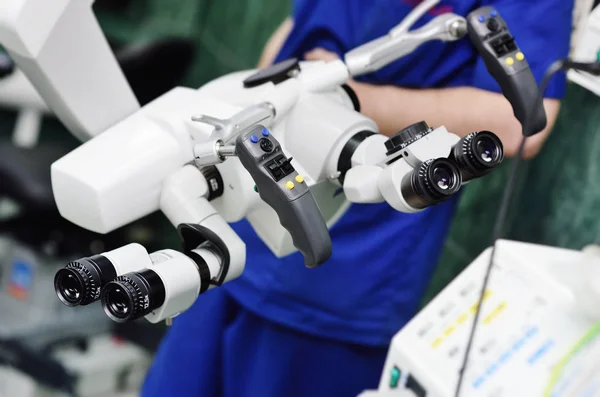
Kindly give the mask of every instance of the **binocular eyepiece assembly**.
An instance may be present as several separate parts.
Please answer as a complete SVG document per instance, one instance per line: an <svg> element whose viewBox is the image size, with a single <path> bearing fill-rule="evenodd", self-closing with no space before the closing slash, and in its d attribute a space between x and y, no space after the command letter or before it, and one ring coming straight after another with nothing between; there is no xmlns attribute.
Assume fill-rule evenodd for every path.
<svg viewBox="0 0 600 397"><path fill-rule="evenodd" d="M164 250L149 254L140 244L132 244L115 250L71 262L64 268L57 272L54 282L56 294L64 304L71 307L88 305L99 300L107 316L116 323L124 323L144 317L149 321L155 323L178 314L188 309L200 294L209 289L213 276L218 275L223 263L223 259L218 250L213 249L208 245L183 253L172 250Z"/></svg>
<svg viewBox="0 0 600 397"><path fill-rule="evenodd" d="M111 281L122 274L148 267L152 264L145 248L139 244L134 243L108 252L86 258L82 258L69 263L62 269L57 272L54 279L54 285L57 296L65 305L72 307L88 305L100 299L102 289Z"/></svg>
<svg viewBox="0 0 600 397"><path fill-rule="evenodd" d="M411 165L400 180L400 192L405 202L413 209L420 210L443 202L447 200L459 191L463 184L486 175L501 163L504 158L504 150L501 140L493 133L489 131L473 132L462 138L450 148L450 153L443 157L428 159L422 158L428 154L436 154L447 153L442 139L439 144L434 143L439 134L427 143L420 141L435 131L424 122L419 122L400 131L386 142L387 153L390 164L396 161L402 160Z"/></svg>

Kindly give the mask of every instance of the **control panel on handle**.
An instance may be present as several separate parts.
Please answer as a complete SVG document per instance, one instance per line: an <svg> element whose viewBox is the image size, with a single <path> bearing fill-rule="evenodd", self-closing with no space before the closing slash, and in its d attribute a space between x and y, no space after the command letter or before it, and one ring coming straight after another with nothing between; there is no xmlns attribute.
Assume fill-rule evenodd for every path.
<svg viewBox="0 0 600 397"><path fill-rule="evenodd" d="M525 128L524 134L529 137L541 131L546 127L547 121L543 103L538 102L539 91L538 86L524 54L518 46L506 23L500 14L494 7L486 6L470 13L467 18L468 33L471 41L484 60L487 70L499 84L503 94L511 103L515 116Z"/></svg>
<svg viewBox="0 0 600 397"><path fill-rule="evenodd" d="M304 255L306 267L315 267L321 265L332 255L332 244L326 223L316 202L302 176L297 173L291 163L292 159L286 157L279 143L267 129L261 126L257 126L239 135L235 145L236 153L245 169L249 172L256 184L256 189L261 198L275 210L280 220L281 225L288 230L292 237L294 245Z"/></svg>

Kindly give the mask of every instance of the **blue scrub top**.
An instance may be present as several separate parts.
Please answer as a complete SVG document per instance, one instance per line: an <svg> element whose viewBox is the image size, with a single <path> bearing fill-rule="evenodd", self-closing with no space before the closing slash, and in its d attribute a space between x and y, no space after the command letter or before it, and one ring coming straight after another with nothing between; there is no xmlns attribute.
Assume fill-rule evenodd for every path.
<svg viewBox="0 0 600 397"><path fill-rule="evenodd" d="M267 319L310 334L347 342L371 345L387 345L392 337L414 314L429 282L440 255L456 204L456 199L415 214L406 214L395 211L386 204L370 205L353 205L347 213L331 230L333 254L329 261L317 269L307 269L299 253L280 259L274 256L245 221L233 225L236 231L247 244L247 266L241 278L224 286L225 290L249 310ZM408 14L419 0L296 0L293 13L295 25L278 58L302 57L304 53L316 47L322 47L341 55L355 47L385 34ZM495 1L445 0L414 26L420 26L439 14L450 11L463 16L483 5L494 5L507 22L539 81L547 68L554 60L568 56L573 0L499 0ZM363 79L368 82L418 88L468 86L499 92L499 88L467 39L452 43L432 42L424 45L412 54ZM559 98L564 95L566 83L564 76L558 76L549 86L546 96ZM490 225L481 225L482 231L490 229Z"/></svg>

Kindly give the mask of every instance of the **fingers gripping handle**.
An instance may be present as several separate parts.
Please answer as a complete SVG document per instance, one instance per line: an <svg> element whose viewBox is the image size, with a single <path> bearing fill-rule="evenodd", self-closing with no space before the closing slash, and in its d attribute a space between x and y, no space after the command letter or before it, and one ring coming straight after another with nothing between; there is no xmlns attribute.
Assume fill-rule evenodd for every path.
<svg viewBox="0 0 600 397"><path fill-rule="evenodd" d="M291 164L291 160L285 156L278 141L265 128L258 126L245 133L240 134L236 140L236 153L242 164L251 175L262 200L272 207L278 215L281 225L291 234L294 245L304 256L306 267L316 267L322 264L332 255L332 244L328 229L318 206L303 179L295 170Z"/></svg>
<svg viewBox="0 0 600 397"><path fill-rule="evenodd" d="M488 71L498 83L504 95L512 105L514 115L527 130L523 132L528 136L536 134L544 129L547 123L546 114L542 104L537 101L539 90L535 79L523 52L519 48L506 23L497 10L488 6L474 11L468 15L467 22L469 38L479 53L483 58Z"/></svg>

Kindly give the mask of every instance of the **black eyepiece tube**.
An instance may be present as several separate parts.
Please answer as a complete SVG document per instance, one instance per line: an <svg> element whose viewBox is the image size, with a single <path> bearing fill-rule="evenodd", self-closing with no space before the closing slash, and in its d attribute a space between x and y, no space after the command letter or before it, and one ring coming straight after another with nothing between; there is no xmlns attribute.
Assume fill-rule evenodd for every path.
<svg viewBox="0 0 600 397"><path fill-rule="evenodd" d="M57 272L54 279L54 285L55 291L59 299L66 305L72 307L88 305L100 299L101 291L102 287L116 278L117 274L113 263L103 255L96 255L91 257L76 260L69 263L62 269Z"/></svg>
<svg viewBox="0 0 600 397"><path fill-rule="evenodd" d="M463 183L471 180L485 176L503 162L504 156L504 149L501 140L493 133L489 131L482 131L480 132L474 132L461 139L453 148L450 157L458 166L462 174Z"/></svg>
<svg viewBox="0 0 600 397"><path fill-rule="evenodd" d="M462 185L462 180L461 173L456 164L448 159L444 158L425 161L410 173L404 176L401 183L401 192L407 204L416 209L423 209L440 203L446 200L459 191Z"/></svg>
<svg viewBox="0 0 600 397"><path fill-rule="evenodd" d="M102 292L102 305L105 312L110 319L118 323L126 323L143 317L162 306L165 301L166 293L165 287L160 277L157 273L150 269L146 269L140 272L132 273L120 276L115 280L107 284Z"/></svg>

